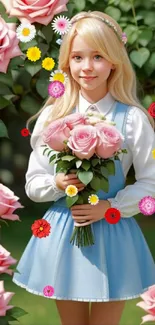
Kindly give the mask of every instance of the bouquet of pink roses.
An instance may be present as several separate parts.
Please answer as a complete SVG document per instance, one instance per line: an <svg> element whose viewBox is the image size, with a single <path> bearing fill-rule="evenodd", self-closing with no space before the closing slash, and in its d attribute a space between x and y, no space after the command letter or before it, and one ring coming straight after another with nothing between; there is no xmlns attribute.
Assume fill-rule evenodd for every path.
<svg viewBox="0 0 155 325"><path fill-rule="evenodd" d="M111 122L107 122L103 114L97 113L91 113L85 114L75 113L58 119L50 123L43 133L43 140L46 144L42 146L46 148L42 151L48 155L50 164L56 164L56 173L63 172L67 174L71 173L71 170L75 170L78 178L81 182L85 184L85 188L79 193L77 188L73 184L66 187L66 203L68 208L74 205L88 203L93 204L97 204L99 200L96 194L97 191L101 190L108 192L109 188L108 175L115 175L115 168L114 159L119 159L118 154L122 152L127 153L126 149L120 150L124 139L122 135L114 126L115 123ZM76 245L81 246L94 245L94 239L90 224L82 227L75 227L74 231L71 238L70 243L74 243L76 238Z"/></svg>

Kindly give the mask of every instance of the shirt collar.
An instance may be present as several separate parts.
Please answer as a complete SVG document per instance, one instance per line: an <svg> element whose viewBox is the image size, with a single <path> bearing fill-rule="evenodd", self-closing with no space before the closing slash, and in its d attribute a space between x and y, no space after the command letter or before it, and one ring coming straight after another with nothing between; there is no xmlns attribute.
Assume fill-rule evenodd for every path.
<svg viewBox="0 0 155 325"><path fill-rule="evenodd" d="M110 93L110 92L107 93L105 97L104 97L100 100L98 102L94 103L93 104L87 101L82 95L80 91L79 92L79 100L78 111L81 113L85 113L86 111L89 107L91 104L91 106L94 105L96 106L98 111L105 114L105 115L110 111L112 107L115 102L115 100Z"/></svg>

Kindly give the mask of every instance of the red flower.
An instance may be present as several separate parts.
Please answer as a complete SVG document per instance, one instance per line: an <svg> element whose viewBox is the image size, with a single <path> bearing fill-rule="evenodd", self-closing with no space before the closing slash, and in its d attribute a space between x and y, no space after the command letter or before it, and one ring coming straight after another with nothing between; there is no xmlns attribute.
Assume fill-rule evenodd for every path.
<svg viewBox="0 0 155 325"><path fill-rule="evenodd" d="M29 135L29 130L27 128L23 128L21 131L21 135L25 137Z"/></svg>
<svg viewBox="0 0 155 325"><path fill-rule="evenodd" d="M34 236L37 237L41 238L44 237L48 236L50 232L51 227L49 223L45 220L44 219L40 219L38 220L37 220L32 224L31 229L33 233Z"/></svg>
<svg viewBox="0 0 155 325"><path fill-rule="evenodd" d="M107 209L107 210L105 214L105 218L107 222L111 224L115 224L118 223L121 217L120 211L114 208L111 208Z"/></svg>
<svg viewBox="0 0 155 325"><path fill-rule="evenodd" d="M155 102L152 102L149 107L148 109L148 113L154 118L155 118Z"/></svg>

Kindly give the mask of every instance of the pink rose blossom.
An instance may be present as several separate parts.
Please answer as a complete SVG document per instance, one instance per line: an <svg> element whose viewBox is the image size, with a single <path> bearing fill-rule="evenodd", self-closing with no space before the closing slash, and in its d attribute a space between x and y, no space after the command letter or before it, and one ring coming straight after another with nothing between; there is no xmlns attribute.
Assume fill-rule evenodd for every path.
<svg viewBox="0 0 155 325"><path fill-rule="evenodd" d="M0 218L5 219L12 220L12 221L16 220L20 220L18 215L12 213L17 209L19 208L23 208L23 206L18 202L17 202L19 198L16 196L14 194L11 190L2 184L0 184Z"/></svg>
<svg viewBox="0 0 155 325"><path fill-rule="evenodd" d="M88 159L92 157L95 152L95 148L98 142L97 131L93 126L89 125L80 125L82 126L77 126L71 131L70 132L71 135L68 141L68 146L79 159Z"/></svg>
<svg viewBox="0 0 155 325"><path fill-rule="evenodd" d="M144 293L139 296L144 300L140 302L135 305L138 306L146 311L149 315L144 316L142 319L143 320L141 324L142 324L148 321L154 321L155 319L155 285L153 285Z"/></svg>
<svg viewBox="0 0 155 325"><path fill-rule="evenodd" d="M96 149L96 153L99 157L104 158L108 158L112 157L114 153L120 149L121 149L121 146L124 139L120 132L113 126L103 122L101 123L97 123L95 126L98 132L97 133L99 137L99 141Z"/></svg>
<svg viewBox="0 0 155 325"><path fill-rule="evenodd" d="M63 83L59 81L52 81L48 86L48 94L52 97L57 98L61 97L64 93L65 91L65 87Z"/></svg>
<svg viewBox="0 0 155 325"><path fill-rule="evenodd" d="M16 32L15 31L16 25L11 23L7 23L2 19L4 18L0 17L0 72L6 73L11 58L13 58L22 55L22 53L19 47L18 46L19 41L17 38Z"/></svg>
<svg viewBox="0 0 155 325"><path fill-rule="evenodd" d="M6 273L10 275L14 274L13 273L13 270L9 269L11 270L8 269L11 265L16 264L17 260L13 258L10 256L10 252L8 252L1 244L0 247L0 274L2 273Z"/></svg>
<svg viewBox="0 0 155 325"><path fill-rule="evenodd" d="M7 306L7 305L14 294L13 292L5 292L4 287L4 281L0 281L0 316L6 316L6 314L7 310L8 310L14 307L14 306L11 305Z"/></svg>
<svg viewBox="0 0 155 325"><path fill-rule="evenodd" d="M65 118L65 122L71 131L75 126L79 125L83 125L86 124L86 117L82 114L78 113L74 113L74 114L67 115Z"/></svg>
<svg viewBox="0 0 155 325"><path fill-rule="evenodd" d="M147 197L142 198L139 202L138 204L140 212L145 215L153 215L151 214L155 213L155 200L154 198L150 196L145 196Z"/></svg>
<svg viewBox="0 0 155 325"><path fill-rule="evenodd" d="M54 16L62 12L67 10L66 4L68 3L68 0L1 0L2 3L5 7L10 17L14 16L18 18L21 22L28 21L31 23L37 22L44 25L48 25L52 20Z"/></svg>
<svg viewBox="0 0 155 325"><path fill-rule="evenodd" d="M63 118L61 118L50 123L43 133L43 141L50 146L53 150L60 151L64 150L66 147L66 146L63 142L64 140L68 140L68 139L70 135L70 130L65 123Z"/></svg>
<svg viewBox="0 0 155 325"><path fill-rule="evenodd" d="M54 293L54 288L52 286L48 285L45 287L44 287L43 291L44 295L49 297L53 295Z"/></svg>

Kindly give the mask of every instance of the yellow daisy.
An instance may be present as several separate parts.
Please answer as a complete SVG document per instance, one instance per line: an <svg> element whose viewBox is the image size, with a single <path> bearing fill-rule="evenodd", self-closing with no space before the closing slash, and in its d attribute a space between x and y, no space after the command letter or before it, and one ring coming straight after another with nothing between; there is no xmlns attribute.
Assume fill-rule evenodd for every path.
<svg viewBox="0 0 155 325"><path fill-rule="evenodd" d="M71 197L75 196L78 192L78 190L76 186L72 185L68 185L65 190L65 192L67 195L67 196Z"/></svg>
<svg viewBox="0 0 155 325"><path fill-rule="evenodd" d="M98 196L94 194L93 194L88 197L88 201L91 205L95 205L98 204L99 200Z"/></svg>
<svg viewBox="0 0 155 325"><path fill-rule="evenodd" d="M152 152L153 157L155 160L155 149L153 149Z"/></svg>
<svg viewBox="0 0 155 325"><path fill-rule="evenodd" d="M41 55L41 52L39 48L37 47L31 47L27 50L26 55L29 60L34 62L40 59Z"/></svg>
<svg viewBox="0 0 155 325"><path fill-rule="evenodd" d="M54 62L53 58L48 57L46 58L42 61L42 66L44 69L49 71L53 69L55 65L55 60Z"/></svg>
<svg viewBox="0 0 155 325"><path fill-rule="evenodd" d="M52 82L53 81L59 81L63 83L65 83L65 80L66 82L68 78L66 73L64 72L60 69L61 70L55 70L55 71L51 73L51 76L49 80Z"/></svg>

